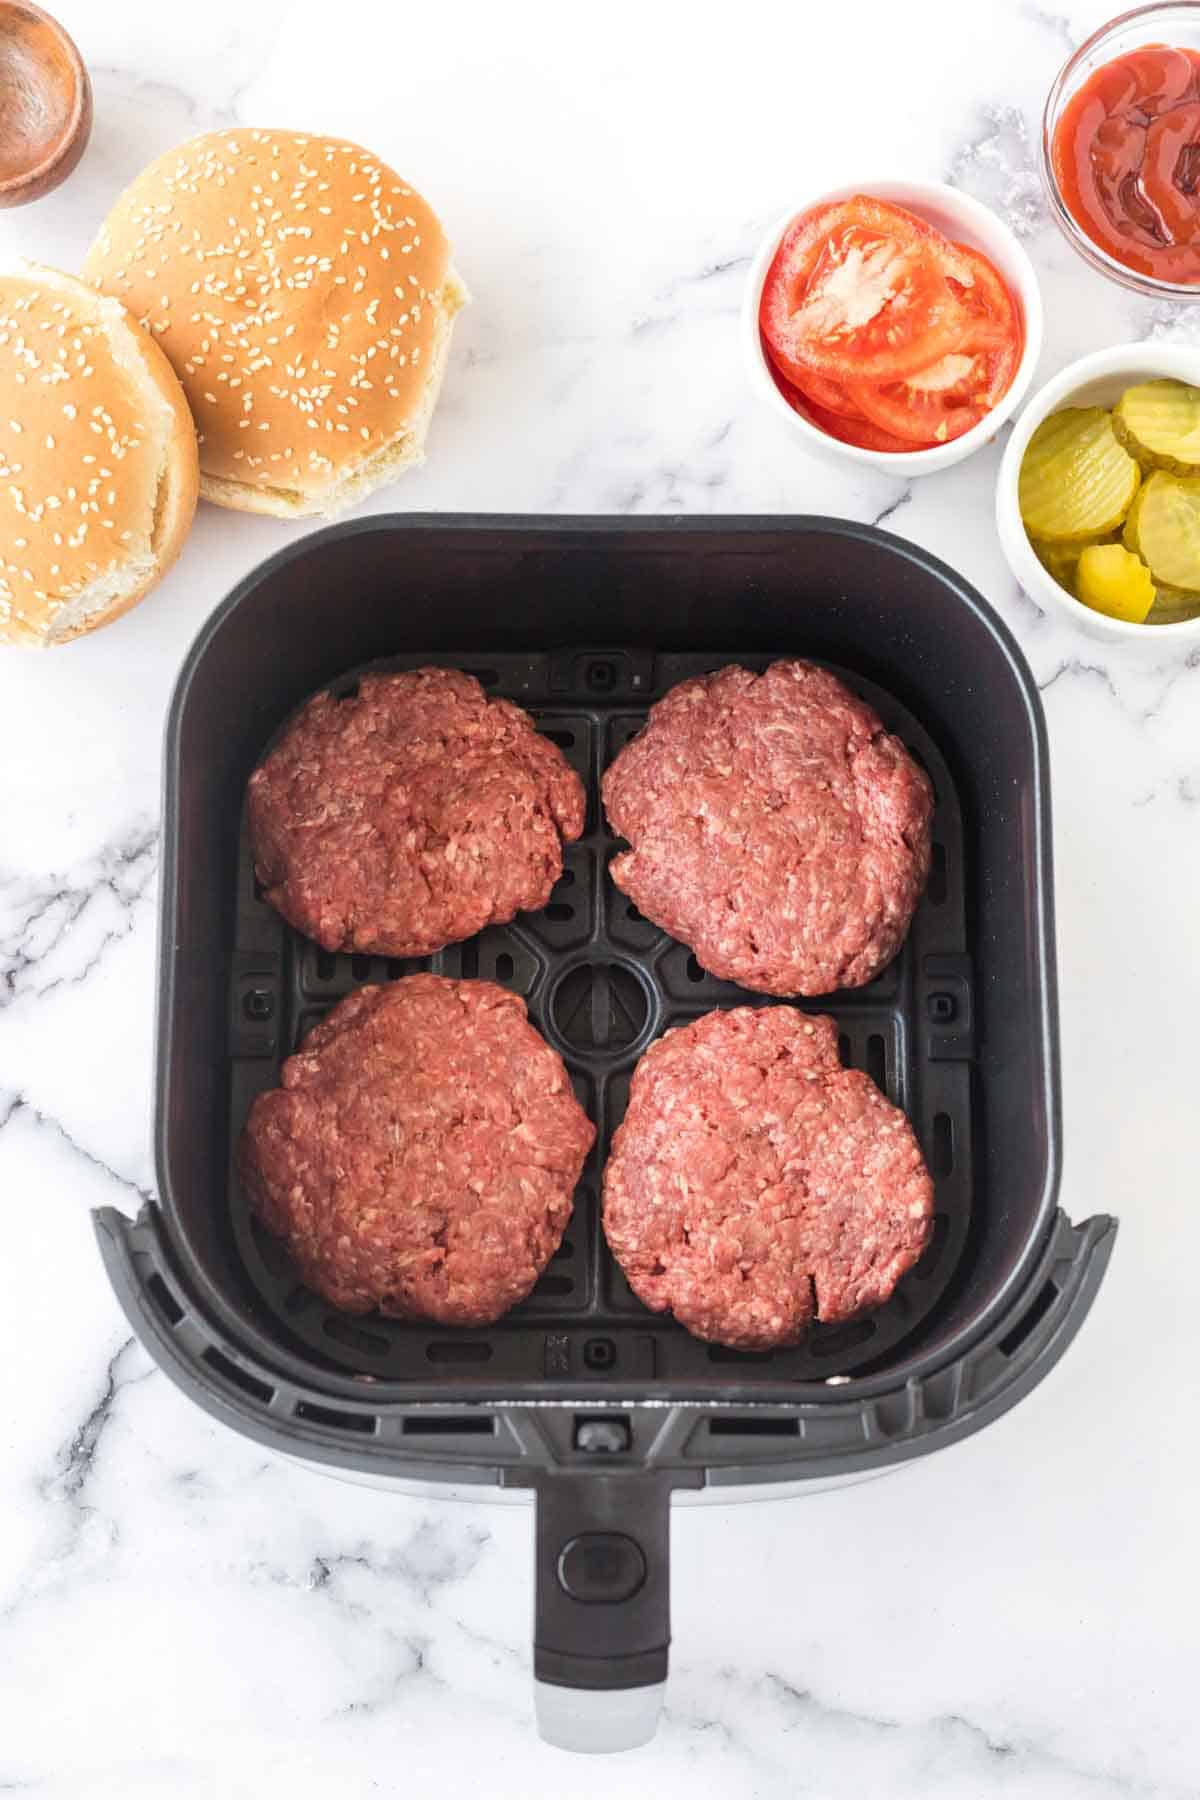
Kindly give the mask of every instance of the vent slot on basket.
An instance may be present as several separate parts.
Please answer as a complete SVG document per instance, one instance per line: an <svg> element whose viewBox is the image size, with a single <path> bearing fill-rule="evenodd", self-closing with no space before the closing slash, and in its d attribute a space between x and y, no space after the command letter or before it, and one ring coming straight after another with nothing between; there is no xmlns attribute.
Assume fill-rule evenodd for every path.
<svg viewBox="0 0 1200 1800"><path fill-rule="evenodd" d="M320 1424L342 1431L349 1431L361 1435L373 1435L377 1428L377 1421L374 1415L356 1413L299 1400L294 1409L295 1416L309 1422Z"/></svg>
<svg viewBox="0 0 1200 1800"><path fill-rule="evenodd" d="M449 1339L430 1340L426 1348L426 1357L431 1363L454 1364L471 1364L488 1362L492 1356L492 1346L486 1342Z"/></svg>
<svg viewBox="0 0 1200 1800"><path fill-rule="evenodd" d="M944 1112L938 1112L933 1119L930 1165L931 1173L936 1180L944 1180L952 1173L954 1165L953 1126L950 1116Z"/></svg>
<svg viewBox="0 0 1200 1800"><path fill-rule="evenodd" d="M750 1416L714 1417L707 1422L710 1436L729 1437L796 1437L800 1435L800 1421L796 1418L748 1415Z"/></svg>
<svg viewBox="0 0 1200 1800"><path fill-rule="evenodd" d="M873 1033L867 1036L865 1062L866 1072L881 1090L887 1091L887 1062L885 1041L882 1035Z"/></svg>
<svg viewBox="0 0 1200 1800"><path fill-rule="evenodd" d="M1029 1309L1009 1334L999 1342L999 1348L1003 1355L1010 1358L1028 1338L1055 1304L1060 1292L1053 1281L1048 1280Z"/></svg>
<svg viewBox="0 0 1200 1800"><path fill-rule="evenodd" d="M402 1435L406 1437L495 1436L496 1421L492 1416L475 1414L461 1415L430 1414L426 1416L415 1416L405 1417L402 1422Z"/></svg>
<svg viewBox="0 0 1200 1800"><path fill-rule="evenodd" d="M178 1304L161 1276L155 1272L148 1276L146 1283L147 1289L160 1311L172 1327L178 1325L184 1317L184 1311Z"/></svg>
<svg viewBox="0 0 1200 1800"><path fill-rule="evenodd" d="M274 1396L274 1388L242 1369L213 1346L209 1346L202 1353L204 1360L228 1380L245 1392L264 1402L269 1402Z"/></svg>
<svg viewBox="0 0 1200 1800"><path fill-rule="evenodd" d="M927 900L936 907L944 904L948 894L947 861L945 848L940 842L934 842L931 847L931 862L926 891Z"/></svg>

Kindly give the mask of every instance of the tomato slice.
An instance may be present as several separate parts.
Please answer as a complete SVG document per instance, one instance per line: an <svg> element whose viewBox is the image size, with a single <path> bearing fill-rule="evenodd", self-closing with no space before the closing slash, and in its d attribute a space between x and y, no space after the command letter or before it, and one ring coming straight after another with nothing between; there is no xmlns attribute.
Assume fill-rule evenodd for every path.
<svg viewBox="0 0 1200 1800"><path fill-rule="evenodd" d="M781 390L791 406L820 429L840 441L871 450L898 453L932 446L903 439L864 417L849 417L829 411L798 391L786 387Z"/></svg>
<svg viewBox="0 0 1200 1800"><path fill-rule="evenodd" d="M944 272L938 251L949 246L941 233L903 209L862 196L818 208L796 219L785 234L765 279L759 321L777 364L797 384L808 370L839 379L887 380L899 378L932 362L956 347L962 336L963 309Z"/></svg>
<svg viewBox="0 0 1200 1800"><path fill-rule="evenodd" d="M918 442L946 443L969 431L991 411L1011 383L1016 354L1009 348L949 354L937 363L895 384L848 383L849 396L865 417L891 433Z"/></svg>
<svg viewBox="0 0 1200 1800"><path fill-rule="evenodd" d="M966 348L991 352L991 361L984 380L977 377L976 390L981 403L988 409L995 406L1008 390L1017 372L1025 347L1024 322L1018 303L995 267L985 255L968 244L957 243L951 248L973 278L970 287L965 286L952 271L948 278L972 320L963 339Z"/></svg>
<svg viewBox="0 0 1200 1800"><path fill-rule="evenodd" d="M968 318L963 345L978 349L1011 345L1015 348L1014 373L1024 342L1023 323L1014 297L994 266L983 253L964 243L947 244L943 257L943 264L949 284Z"/></svg>
<svg viewBox="0 0 1200 1800"><path fill-rule="evenodd" d="M962 345L920 370L895 383L849 382L846 389L852 402L864 416L888 432L920 443L952 441L974 427L1001 399L1014 378L1023 347L1023 328L1014 298L990 261L970 245L947 245L943 258L948 280L957 293L966 318Z"/></svg>
<svg viewBox="0 0 1200 1800"><path fill-rule="evenodd" d="M795 377L779 366L771 346L764 337L763 347L777 385L786 392L788 388L798 388L805 397L811 399L828 411L849 417L861 417L860 410L850 397L844 384L831 377L809 370L797 371Z"/></svg>
<svg viewBox="0 0 1200 1800"><path fill-rule="evenodd" d="M988 384L986 371L997 352L983 352L974 354L950 353L927 371L920 371L903 382L887 384L852 383L849 392L865 417L884 430L913 444L948 442L966 433L991 410L972 383Z"/></svg>

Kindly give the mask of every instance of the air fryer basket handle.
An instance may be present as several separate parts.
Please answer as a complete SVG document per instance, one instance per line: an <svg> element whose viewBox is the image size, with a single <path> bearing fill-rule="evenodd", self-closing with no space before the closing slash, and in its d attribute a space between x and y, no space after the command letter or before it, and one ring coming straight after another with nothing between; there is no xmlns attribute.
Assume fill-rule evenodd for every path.
<svg viewBox="0 0 1200 1800"><path fill-rule="evenodd" d="M536 1602L534 1662L538 1724L542 1737L564 1749L605 1751L636 1747L653 1737L667 1673L669 1638L669 1532L671 1480L667 1474L586 1472L548 1474L538 1485L536 1511Z"/></svg>

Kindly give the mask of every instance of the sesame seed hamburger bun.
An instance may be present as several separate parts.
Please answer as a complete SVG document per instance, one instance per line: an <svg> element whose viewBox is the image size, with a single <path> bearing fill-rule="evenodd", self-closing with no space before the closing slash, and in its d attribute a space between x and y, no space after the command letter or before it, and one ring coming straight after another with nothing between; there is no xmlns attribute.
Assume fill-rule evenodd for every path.
<svg viewBox="0 0 1200 1800"><path fill-rule="evenodd" d="M58 644L103 625L130 608L156 583L178 554L190 527L197 503L198 463L194 428L183 391L164 355L122 306L69 274L27 263L0 268L0 642L44 646Z"/></svg>
<svg viewBox="0 0 1200 1800"><path fill-rule="evenodd" d="M424 444L442 378L454 315L467 298L436 214L399 176L363 148L343 140L279 131L229 129L197 136L149 166L116 203L85 260L85 277L129 307L167 354L187 393L200 439L201 495L221 505L283 517L334 514L424 459Z"/></svg>

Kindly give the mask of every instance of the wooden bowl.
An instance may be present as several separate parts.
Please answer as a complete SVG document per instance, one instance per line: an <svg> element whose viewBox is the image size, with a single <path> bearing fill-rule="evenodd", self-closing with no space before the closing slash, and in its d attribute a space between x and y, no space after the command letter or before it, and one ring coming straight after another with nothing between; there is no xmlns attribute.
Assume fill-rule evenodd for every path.
<svg viewBox="0 0 1200 1800"><path fill-rule="evenodd" d="M73 40L59 24L31 0L0 0L0 207L17 206L38 199L58 186L74 170L89 140L92 122L92 91L87 71Z"/></svg>

